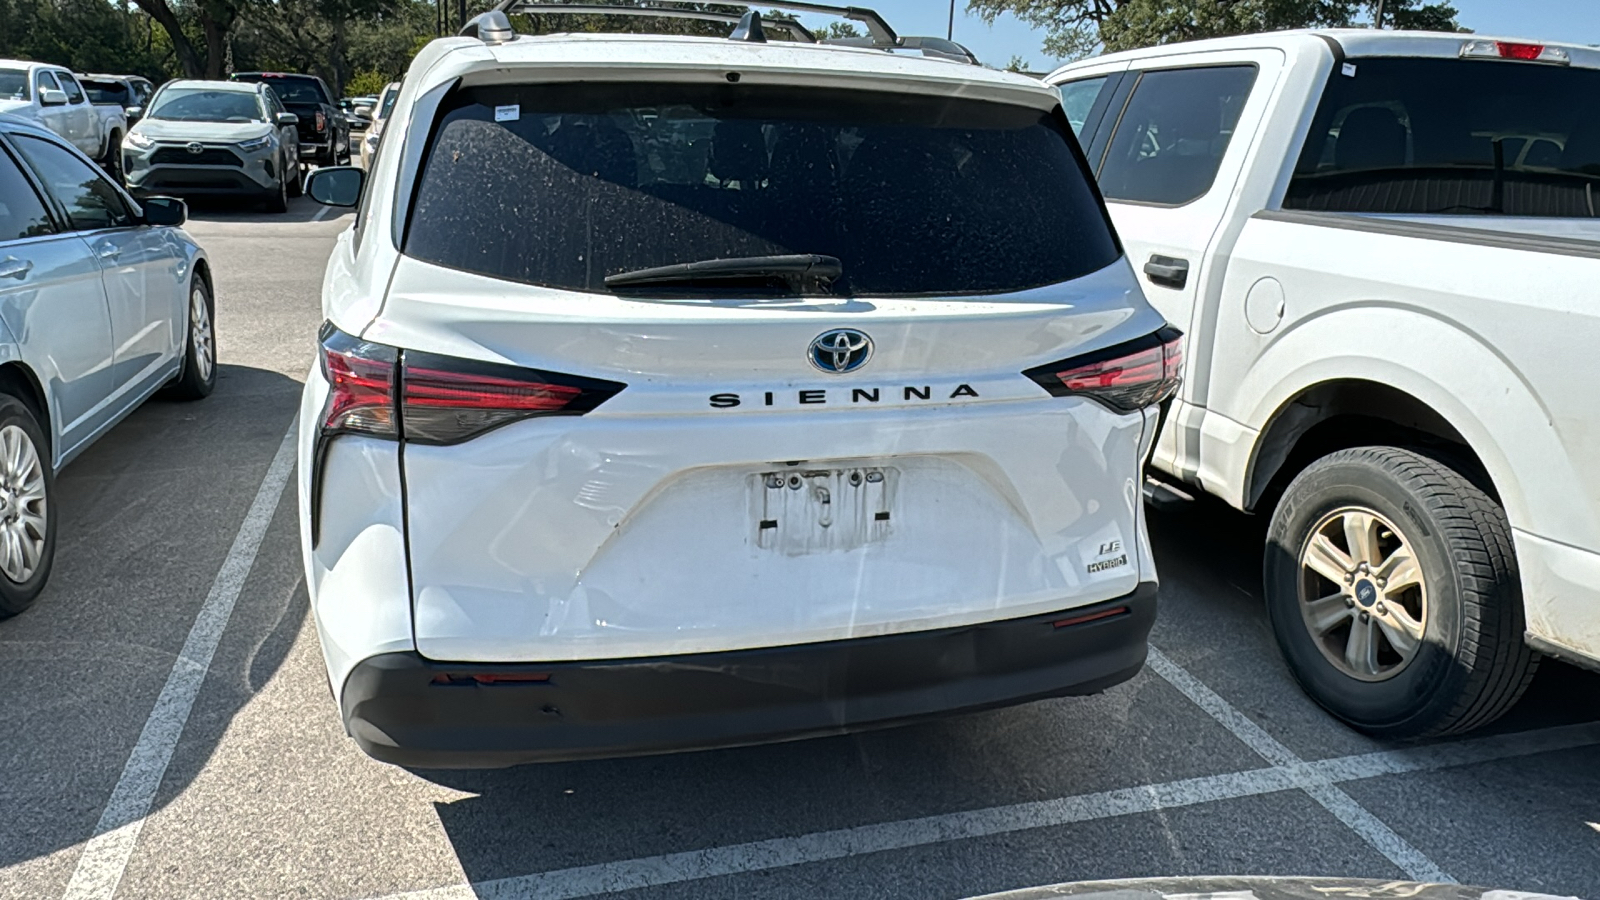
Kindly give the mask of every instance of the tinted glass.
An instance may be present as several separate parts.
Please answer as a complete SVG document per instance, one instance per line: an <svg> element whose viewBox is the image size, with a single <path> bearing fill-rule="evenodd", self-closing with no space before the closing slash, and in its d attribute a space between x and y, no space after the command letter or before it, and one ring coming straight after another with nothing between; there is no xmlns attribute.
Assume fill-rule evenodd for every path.
<svg viewBox="0 0 1600 900"><path fill-rule="evenodd" d="M1143 72L1111 140L1099 177L1101 189L1107 199L1178 205L1203 196L1211 187L1257 73L1253 66L1229 66Z"/></svg>
<svg viewBox="0 0 1600 900"><path fill-rule="evenodd" d="M55 231L42 202L15 162L4 150L0 150L0 242L9 241L49 234Z"/></svg>
<svg viewBox="0 0 1600 900"><path fill-rule="evenodd" d="M509 280L601 292L606 274L713 258L822 253L840 258L844 274L832 284L839 293L944 293L1008 291L1073 279L1111 263L1119 253L1063 121L1037 110L937 97L773 87L591 84L576 92L568 84L470 89L447 98L419 182L404 251L416 258Z"/></svg>
<svg viewBox="0 0 1600 900"><path fill-rule="evenodd" d="M128 87L119 82L102 80L85 80L81 83L91 102L98 104L107 104L128 105L132 103L132 97Z"/></svg>
<svg viewBox="0 0 1600 900"><path fill-rule="evenodd" d="M69 102L75 104L84 101L84 94L75 79L65 73L59 73L58 79L62 89L66 92Z"/></svg>
<svg viewBox="0 0 1600 900"><path fill-rule="evenodd" d="M281 101L287 104L318 104L329 102L318 82L313 78L300 76L235 75L232 80L269 84L278 95Z"/></svg>
<svg viewBox="0 0 1600 900"><path fill-rule="evenodd" d="M1564 217L1595 217L1600 203L1600 122L1592 99L1600 94L1600 71L1507 61L1376 58L1355 60L1355 77L1334 72L1327 85L1284 201L1288 208L1365 212Z"/></svg>
<svg viewBox="0 0 1600 900"><path fill-rule="evenodd" d="M389 116L395 104L399 91L398 87L394 87L386 90L382 97L378 114L378 118L385 119Z"/></svg>
<svg viewBox="0 0 1600 900"><path fill-rule="evenodd" d="M15 144L52 196L64 206L74 231L133 225L131 212L111 183L93 166L81 160L65 149L48 141L24 135L16 135Z"/></svg>
<svg viewBox="0 0 1600 900"><path fill-rule="evenodd" d="M26 71L11 69L0 69L0 100L30 100L29 82Z"/></svg>
<svg viewBox="0 0 1600 900"><path fill-rule="evenodd" d="M44 71L39 71L36 77L37 86L39 90L47 90L60 89L59 85L52 73Z"/></svg>
<svg viewBox="0 0 1600 900"><path fill-rule="evenodd" d="M1060 86L1064 111L1075 134L1081 139L1087 118L1109 76L1098 77L1065 83Z"/></svg>
<svg viewBox="0 0 1600 900"><path fill-rule="evenodd" d="M265 118L254 93L197 88L180 87L162 90L152 102L149 118L185 121L244 122Z"/></svg>

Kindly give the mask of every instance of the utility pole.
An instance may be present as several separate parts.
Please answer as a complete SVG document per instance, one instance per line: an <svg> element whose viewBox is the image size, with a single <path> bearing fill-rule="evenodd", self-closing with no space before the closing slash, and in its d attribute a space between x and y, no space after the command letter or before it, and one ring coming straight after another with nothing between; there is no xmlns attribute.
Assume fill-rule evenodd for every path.
<svg viewBox="0 0 1600 900"><path fill-rule="evenodd" d="M465 26L467 19L467 7L466 0L458 0L458 15L457 28L459 29Z"/></svg>
<svg viewBox="0 0 1600 900"><path fill-rule="evenodd" d="M1383 20L1385 0L1377 0L1374 21L1374 27L1381 30L1383 26Z"/></svg>
<svg viewBox="0 0 1600 900"><path fill-rule="evenodd" d="M955 14L956 0L950 0L949 16L947 28L947 40L953 40L953 26Z"/></svg>

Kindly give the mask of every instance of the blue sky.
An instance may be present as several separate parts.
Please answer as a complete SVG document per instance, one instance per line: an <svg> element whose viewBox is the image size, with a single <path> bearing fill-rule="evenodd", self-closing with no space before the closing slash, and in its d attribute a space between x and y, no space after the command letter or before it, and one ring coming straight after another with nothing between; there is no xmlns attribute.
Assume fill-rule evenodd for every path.
<svg viewBox="0 0 1600 900"><path fill-rule="evenodd" d="M1479 33L1507 36L1517 36L1600 45L1600 0L1450 0L1460 12L1459 22ZM965 44L984 62L1003 66L1015 55L1021 55L1035 70L1046 71L1055 63L1041 52L1042 34L1008 16L990 28L978 18L965 16L965 0L957 0L955 39ZM900 33L944 36L949 12L948 0L849 0L853 3L877 9Z"/></svg>

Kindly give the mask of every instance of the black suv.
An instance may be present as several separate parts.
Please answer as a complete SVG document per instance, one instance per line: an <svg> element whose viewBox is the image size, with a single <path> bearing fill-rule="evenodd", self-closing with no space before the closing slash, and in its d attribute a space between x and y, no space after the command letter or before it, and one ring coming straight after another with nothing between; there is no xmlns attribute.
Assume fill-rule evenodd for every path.
<svg viewBox="0 0 1600 900"><path fill-rule="evenodd" d="M298 116L299 159L321 165L348 164L350 157L350 126L345 114L341 111L324 81L313 75L267 72L244 72L231 75L230 80L270 85L285 108Z"/></svg>

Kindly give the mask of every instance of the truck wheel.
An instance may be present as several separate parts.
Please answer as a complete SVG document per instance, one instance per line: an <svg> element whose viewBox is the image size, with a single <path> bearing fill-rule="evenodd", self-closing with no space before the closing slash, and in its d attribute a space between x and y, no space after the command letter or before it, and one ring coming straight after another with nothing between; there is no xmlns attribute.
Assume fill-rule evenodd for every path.
<svg viewBox="0 0 1600 900"><path fill-rule="evenodd" d="M1312 463L1293 480L1274 512L1267 538L1264 577L1269 618L1288 666L1305 691L1325 709L1360 730L1379 737L1412 738L1467 731L1495 720L1517 702L1534 674L1538 658L1526 645L1519 579L1507 519L1500 505L1458 472L1433 457L1394 447L1361 447L1333 453Z"/></svg>
<svg viewBox="0 0 1600 900"><path fill-rule="evenodd" d="M0 620L19 614L32 605L44 588L53 562L57 517L54 499L54 483L46 441L38 421L28 406L16 397L0 393Z"/></svg>
<svg viewBox="0 0 1600 900"><path fill-rule="evenodd" d="M122 158L122 134L115 131L107 138L105 154L101 162L102 167L110 178L118 185L123 185Z"/></svg>

